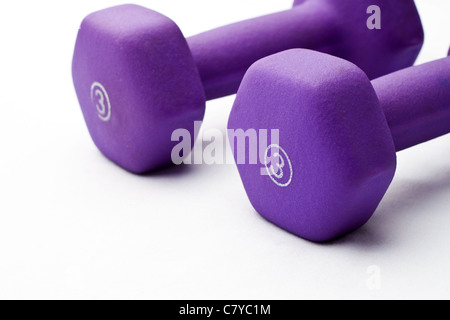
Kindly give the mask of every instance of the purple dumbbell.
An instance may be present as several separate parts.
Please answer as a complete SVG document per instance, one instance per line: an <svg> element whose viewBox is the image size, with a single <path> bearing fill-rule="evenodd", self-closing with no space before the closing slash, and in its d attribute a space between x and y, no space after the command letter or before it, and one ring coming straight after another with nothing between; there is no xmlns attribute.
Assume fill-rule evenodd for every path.
<svg viewBox="0 0 450 320"><path fill-rule="evenodd" d="M280 129L277 143L259 141L261 161L259 165L243 163L237 165L249 198L255 210L268 220L300 237L319 242L331 240L359 228L369 220L384 196L394 176L396 165L396 152L438 137L450 132L450 57L393 73L370 82L366 74L355 65L345 60L325 54L303 49L294 49L265 58L252 65L244 78L231 113L228 128L234 130L267 130ZM244 150L238 150L239 143L230 135L237 162L244 162L251 147L250 140L246 141ZM246 157L237 156L243 152Z"/></svg>
<svg viewBox="0 0 450 320"><path fill-rule="evenodd" d="M423 32L420 19L413 0L304 0L295 2L294 9L234 24L192 37L186 40L174 22L159 13L138 6L128 5L111 8L89 15L83 22L79 32L73 62L73 78L79 101L90 133L95 143L105 156L129 171L141 173L171 165L171 151L177 143L170 140L173 131L180 128L188 129L194 136L194 121L202 120L205 109L205 99L211 99L235 93L248 67L260 58L291 48L307 48L325 52L342 57L357 64L372 78L412 65L420 51L423 41ZM367 9L371 5L378 5L382 11L382 30L368 30L366 22L368 18Z"/></svg>

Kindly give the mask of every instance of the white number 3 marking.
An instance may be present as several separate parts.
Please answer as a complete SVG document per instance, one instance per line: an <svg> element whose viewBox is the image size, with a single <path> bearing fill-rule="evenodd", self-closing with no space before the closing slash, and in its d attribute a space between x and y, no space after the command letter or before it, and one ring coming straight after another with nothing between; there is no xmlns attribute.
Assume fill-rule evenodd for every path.
<svg viewBox="0 0 450 320"><path fill-rule="evenodd" d="M273 144L268 147L265 153L265 166L268 174L270 178L277 186L282 187L287 187L291 184L293 177L293 167L291 161L288 156L285 150L278 145ZM274 154L269 158L269 154L272 149Z"/></svg>
<svg viewBox="0 0 450 320"><path fill-rule="evenodd" d="M102 84L98 82L94 82L91 87L91 101L96 107L99 117L102 121L107 122L111 119L111 106L108 94L106 90Z"/></svg>

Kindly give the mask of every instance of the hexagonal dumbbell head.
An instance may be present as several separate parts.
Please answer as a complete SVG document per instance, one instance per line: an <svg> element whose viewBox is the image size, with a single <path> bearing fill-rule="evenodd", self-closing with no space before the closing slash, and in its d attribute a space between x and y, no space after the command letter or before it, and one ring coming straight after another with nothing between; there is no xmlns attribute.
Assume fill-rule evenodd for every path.
<svg viewBox="0 0 450 320"><path fill-rule="evenodd" d="M204 92L199 74L185 39L178 27L169 19L159 13L136 6L121 6L92 14L85 19L79 32L73 63L73 73L75 86L86 122L95 144L112 161L133 172L144 172L152 168L162 167L171 164L171 151L175 143L171 143L171 133L178 128L188 128L193 134L194 122L203 119L205 104Z"/></svg>
<svg viewBox="0 0 450 320"><path fill-rule="evenodd" d="M446 134L450 132L450 57L396 72L370 82L365 73L355 65L343 59L308 50L291 50L259 60L249 70L242 83L229 119L230 138L240 174L249 198L255 209L264 217L285 229L304 238L315 241L327 241L354 230L365 224L377 208L392 180L396 166L396 151L402 150ZM251 140L249 135L236 135L237 130L243 132L280 130L278 140L262 141L267 135L260 135L260 141ZM249 155L254 148L259 148L260 165L251 164Z"/></svg>
<svg viewBox="0 0 450 320"><path fill-rule="evenodd" d="M368 220L379 204L394 176L396 165L395 149L390 131L374 90L366 74L353 64L327 55L305 50L291 50L263 59L252 66L243 81L230 116L229 129L279 130L280 153L283 165L282 171L283 177L279 180L273 173L269 176L262 176L260 165L238 164L239 171L249 198L256 211L272 222L293 233L314 241L324 241L357 228ZM266 167L271 168L271 163L264 163ZM260 154L267 151L259 150ZM285 177L292 177L290 181Z"/></svg>

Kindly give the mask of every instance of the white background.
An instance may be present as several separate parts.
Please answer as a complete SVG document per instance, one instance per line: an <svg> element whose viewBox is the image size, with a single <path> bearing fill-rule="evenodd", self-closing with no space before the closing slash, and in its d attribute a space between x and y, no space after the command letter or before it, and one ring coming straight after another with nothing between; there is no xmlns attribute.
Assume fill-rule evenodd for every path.
<svg viewBox="0 0 450 320"><path fill-rule="evenodd" d="M24 1L0 1L0 298L49 298L257 299L342 298L450 298L450 136L444 137L399 154L399 168L395 181L374 217L363 229L332 243L321 245L308 242L285 232L262 219L251 207L235 167L231 165L177 168L142 177L123 172L99 154L89 137L75 95L71 78L71 60L77 29L84 16L93 11L123 2L119 1ZM177 21L186 36L231 22L289 8L291 0L176 0L135 1L159 11ZM426 44L418 62L424 62L445 56L450 42L450 4L448 0L416 0L426 32ZM205 127L224 130L234 96L208 103ZM370 265L381 272L381 288L374 290L369 285L372 275L367 272Z"/></svg>

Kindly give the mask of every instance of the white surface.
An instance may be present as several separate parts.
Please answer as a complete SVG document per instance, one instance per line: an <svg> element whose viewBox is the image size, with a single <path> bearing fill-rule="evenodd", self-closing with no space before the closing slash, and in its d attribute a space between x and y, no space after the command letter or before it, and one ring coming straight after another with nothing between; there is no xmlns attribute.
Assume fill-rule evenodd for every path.
<svg viewBox="0 0 450 320"><path fill-rule="evenodd" d="M71 59L77 29L83 17L90 12L116 4L122 1L4 1L0 2L0 135L1 143L0 174L0 298L208 298L212 299L383 298L450 298L450 142L450 135L399 154L398 174L386 198L372 220L362 229L336 242L325 245L313 244L282 231L259 217L249 203L234 166L197 166L184 169L174 169L145 177L134 176L117 168L99 154L88 136L71 82ZM160 11L174 19L188 35L233 21L288 8L290 0L239 0L215 1L155 0L135 2ZM424 62L444 56L450 43L450 4L448 0L417 0L426 30L427 41L419 61ZM233 96L208 104L205 126L224 130ZM371 291L370 265L381 272L381 289Z"/></svg>

